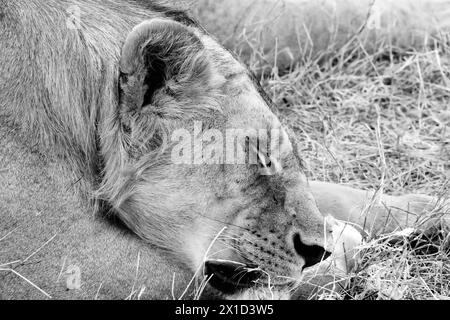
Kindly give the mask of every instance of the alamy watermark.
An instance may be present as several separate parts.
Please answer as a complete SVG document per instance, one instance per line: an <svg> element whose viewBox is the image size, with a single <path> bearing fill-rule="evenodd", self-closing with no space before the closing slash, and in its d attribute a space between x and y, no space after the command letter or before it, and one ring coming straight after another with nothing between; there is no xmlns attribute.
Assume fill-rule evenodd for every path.
<svg viewBox="0 0 450 320"><path fill-rule="evenodd" d="M192 165L211 164L229 164L233 165L240 164L258 164L262 167L277 170L282 156L283 143L287 143L287 138L285 132L279 129L227 129L222 131L217 129L211 129L203 130L203 123L199 121L195 121L192 130L184 128L177 129L172 133L171 140L173 144L171 152L171 159L174 164L188 164Z"/></svg>

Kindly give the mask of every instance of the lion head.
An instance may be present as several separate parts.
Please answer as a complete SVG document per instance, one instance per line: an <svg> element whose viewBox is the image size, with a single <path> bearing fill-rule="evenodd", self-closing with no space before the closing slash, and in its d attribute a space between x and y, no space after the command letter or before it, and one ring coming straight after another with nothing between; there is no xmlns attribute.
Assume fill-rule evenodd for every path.
<svg viewBox="0 0 450 320"><path fill-rule="evenodd" d="M248 70L199 27L182 24L168 19L151 19L133 28L123 46L120 63L118 108L102 124L101 151L104 161L103 182L99 192L111 205L127 226L144 239L164 249L195 272L200 269L211 276L210 283L225 294L260 283L284 286L300 279L302 270L319 262L330 254L333 222L322 217L309 190L298 152L278 119L271 110L271 104ZM268 142L261 138L261 131L271 138L277 135L276 152L265 146ZM230 139L229 134L237 131L244 132L243 139ZM236 161L235 154L244 155L244 162Z"/></svg>

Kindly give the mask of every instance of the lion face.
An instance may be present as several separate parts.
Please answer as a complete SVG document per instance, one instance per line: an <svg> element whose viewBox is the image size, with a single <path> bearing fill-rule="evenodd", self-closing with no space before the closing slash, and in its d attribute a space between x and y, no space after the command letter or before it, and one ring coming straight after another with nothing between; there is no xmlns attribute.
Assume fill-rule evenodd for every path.
<svg viewBox="0 0 450 320"><path fill-rule="evenodd" d="M333 222L325 223L308 188L299 157L286 132L246 69L206 34L172 21L155 19L138 25L128 37L122 51L119 86L120 90L118 111L105 126L118 135L106 135L101 148L105 159L105 174L102 192L126 224L142 238L166 250L194 271L201 270L211 276L210 283L224 293L233 293L240 288L253 286L256 282L283 286L299 279L304 268L314 265L329 255ZM233 139L236 132L243 133L242 139Z"/></svg>

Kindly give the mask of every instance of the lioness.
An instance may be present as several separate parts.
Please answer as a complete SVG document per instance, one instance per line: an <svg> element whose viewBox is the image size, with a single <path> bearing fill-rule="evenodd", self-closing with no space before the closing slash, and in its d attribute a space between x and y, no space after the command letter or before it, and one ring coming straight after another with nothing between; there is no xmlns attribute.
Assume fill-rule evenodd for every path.
<svg viewBox="0 0 450 320"><path fill-rule="evenodd" d="M302 171L301 156L273 111L273 105L248 69L185 12L155 1L87 1L0 0L0 102L1 140L0 174L7 183L0 185L2 251L0 293L2 298L117 298L121 297L186 298L191 274L205 275L214 295L228 297L256 286L272 286L285 298L304 270L328 258L334 251L338 219L369 226L369 231L388 230L413 222L407 214L420 214L433 199L423 196L386 197L366 216L361 216L359 210L371 195L363 191L321 182L308 182ZM228 129L244 129L248 132L279 132L279 158L261 151L259 137L249 136L232 146L248 155L256 149L256 163L198 162L180 164L173 161L174 133L181 128L196 136L212 128L225 136ZM108 220L119 220L143 241ZM50 193L55 203L41 202L39 197ZM73 12L78 10L81 19L72 21ZM205 154L206 143L199 152ZM28 189L28 194L16 192Z"/></svg>

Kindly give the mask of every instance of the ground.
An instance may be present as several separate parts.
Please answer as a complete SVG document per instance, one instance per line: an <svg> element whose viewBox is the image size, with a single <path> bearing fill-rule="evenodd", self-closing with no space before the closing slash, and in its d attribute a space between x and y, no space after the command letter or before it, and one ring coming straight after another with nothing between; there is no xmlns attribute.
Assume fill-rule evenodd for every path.
<svg viewBox="0 0 450 320"><path fill-rule="evenodd" d="M272 68L272 74L263 78L263 85L276 104L280 118L294 131L302 152L309 178L343 184L363 189L375 189L388 194L422 193L437 196L444 202L450 198L450 48L445 41L436 41L433 47L428 46L420 50L397 48L380 43L379 50L367 53L356 37L339 51L327 53L326 59L305 59L282 76L277 75L279 70ZM345 285L345 291L339 294L323 293L318 298L383 299L450 299L450 258L445 249L450 238L445 233L433 231L426 235L433 238L413 247L403 240L393 245L386 239L367 239L372 245L362 249L362 258L356 271ZM441 214L443 209L438 207L428 214Z"/></svg>

